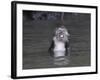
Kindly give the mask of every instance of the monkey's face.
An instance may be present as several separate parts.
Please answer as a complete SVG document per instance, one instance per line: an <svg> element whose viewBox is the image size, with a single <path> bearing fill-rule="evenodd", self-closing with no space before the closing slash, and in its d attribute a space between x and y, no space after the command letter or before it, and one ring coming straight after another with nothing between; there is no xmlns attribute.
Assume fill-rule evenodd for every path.
<svg viewBox="0 0 100 80"><path fill-rule="evenodd" d="M64 28L58 28L57 30L56 28L55 36L56 34L56 38L57 40L65 42L68 41L68 35L69 37L68 31Z"/></svg>

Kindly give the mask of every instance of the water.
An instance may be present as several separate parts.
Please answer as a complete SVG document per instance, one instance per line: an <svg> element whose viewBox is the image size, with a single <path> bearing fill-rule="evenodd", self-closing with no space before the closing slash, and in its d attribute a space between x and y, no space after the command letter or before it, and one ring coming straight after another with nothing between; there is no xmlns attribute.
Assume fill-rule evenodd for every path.
<svg viewBox="0 0 100 80"><path fill-rule="evenodd" d="M60 56L62 57L58 57L54 58L53 63L56 65L60 66L64 66L69 64L70 60L68 56L67 57L65 56Z"/></svg>

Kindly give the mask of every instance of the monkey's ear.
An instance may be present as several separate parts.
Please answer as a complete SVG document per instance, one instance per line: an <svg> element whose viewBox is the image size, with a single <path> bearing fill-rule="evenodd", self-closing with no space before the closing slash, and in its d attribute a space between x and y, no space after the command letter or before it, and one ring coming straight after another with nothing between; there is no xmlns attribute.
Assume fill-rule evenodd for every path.
<svg viewBox="0 0 100 80"><path fill-rule="evenodd" d="M68 32L68 37L70 37L70 34Z"/></svg>
<svg viewBox="0 0 100 80"><path fill-rule="evenodd" d="M56 32L57 34L58 29L57 26L53 33L55 37Z"/></svg>
<svg viewBox="0 0 100 80"><path fill-rule="evenodd" d="M70 35L66 29L65 33L69 38Z"/></svg>

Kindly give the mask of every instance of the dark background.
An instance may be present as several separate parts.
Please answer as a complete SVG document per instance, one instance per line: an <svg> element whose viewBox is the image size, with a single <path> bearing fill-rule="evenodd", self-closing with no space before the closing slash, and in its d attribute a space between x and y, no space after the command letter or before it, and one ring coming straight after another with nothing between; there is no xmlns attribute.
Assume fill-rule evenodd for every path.
<svg viewBox="0 0 100 80"><path fill-rule="evenodd" d="M29 69L44 68L48 68L65 67L73 67L86 66L90 66L91 63L90 58L91 54L90 53L90 27L91 25L90 20L91 15L86 13L64 13L64 24L68 30L71 36L70 37L70 56L70 63L68 65L62 66L58 66L53 64L53 59L48 51L48 50L50 46L54 30L55 30L55 28L61 25L61 14L63 13L57 12L53 12L35 11L25 11L24 9L23 14L23 69Z"/></svg>

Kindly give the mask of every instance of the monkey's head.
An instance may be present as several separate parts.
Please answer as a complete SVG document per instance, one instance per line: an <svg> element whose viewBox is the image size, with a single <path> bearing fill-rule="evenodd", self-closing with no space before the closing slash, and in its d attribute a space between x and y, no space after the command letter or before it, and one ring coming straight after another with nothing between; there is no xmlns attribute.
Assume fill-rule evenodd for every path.
<svg viewBox="0 0 100 80"><path fill-rule="evenodd" d="M62 26L58 28L56 28L55 35L56 39L59 41L68 42L69 38L69 34L67 29L63 26Z"/></svg>

